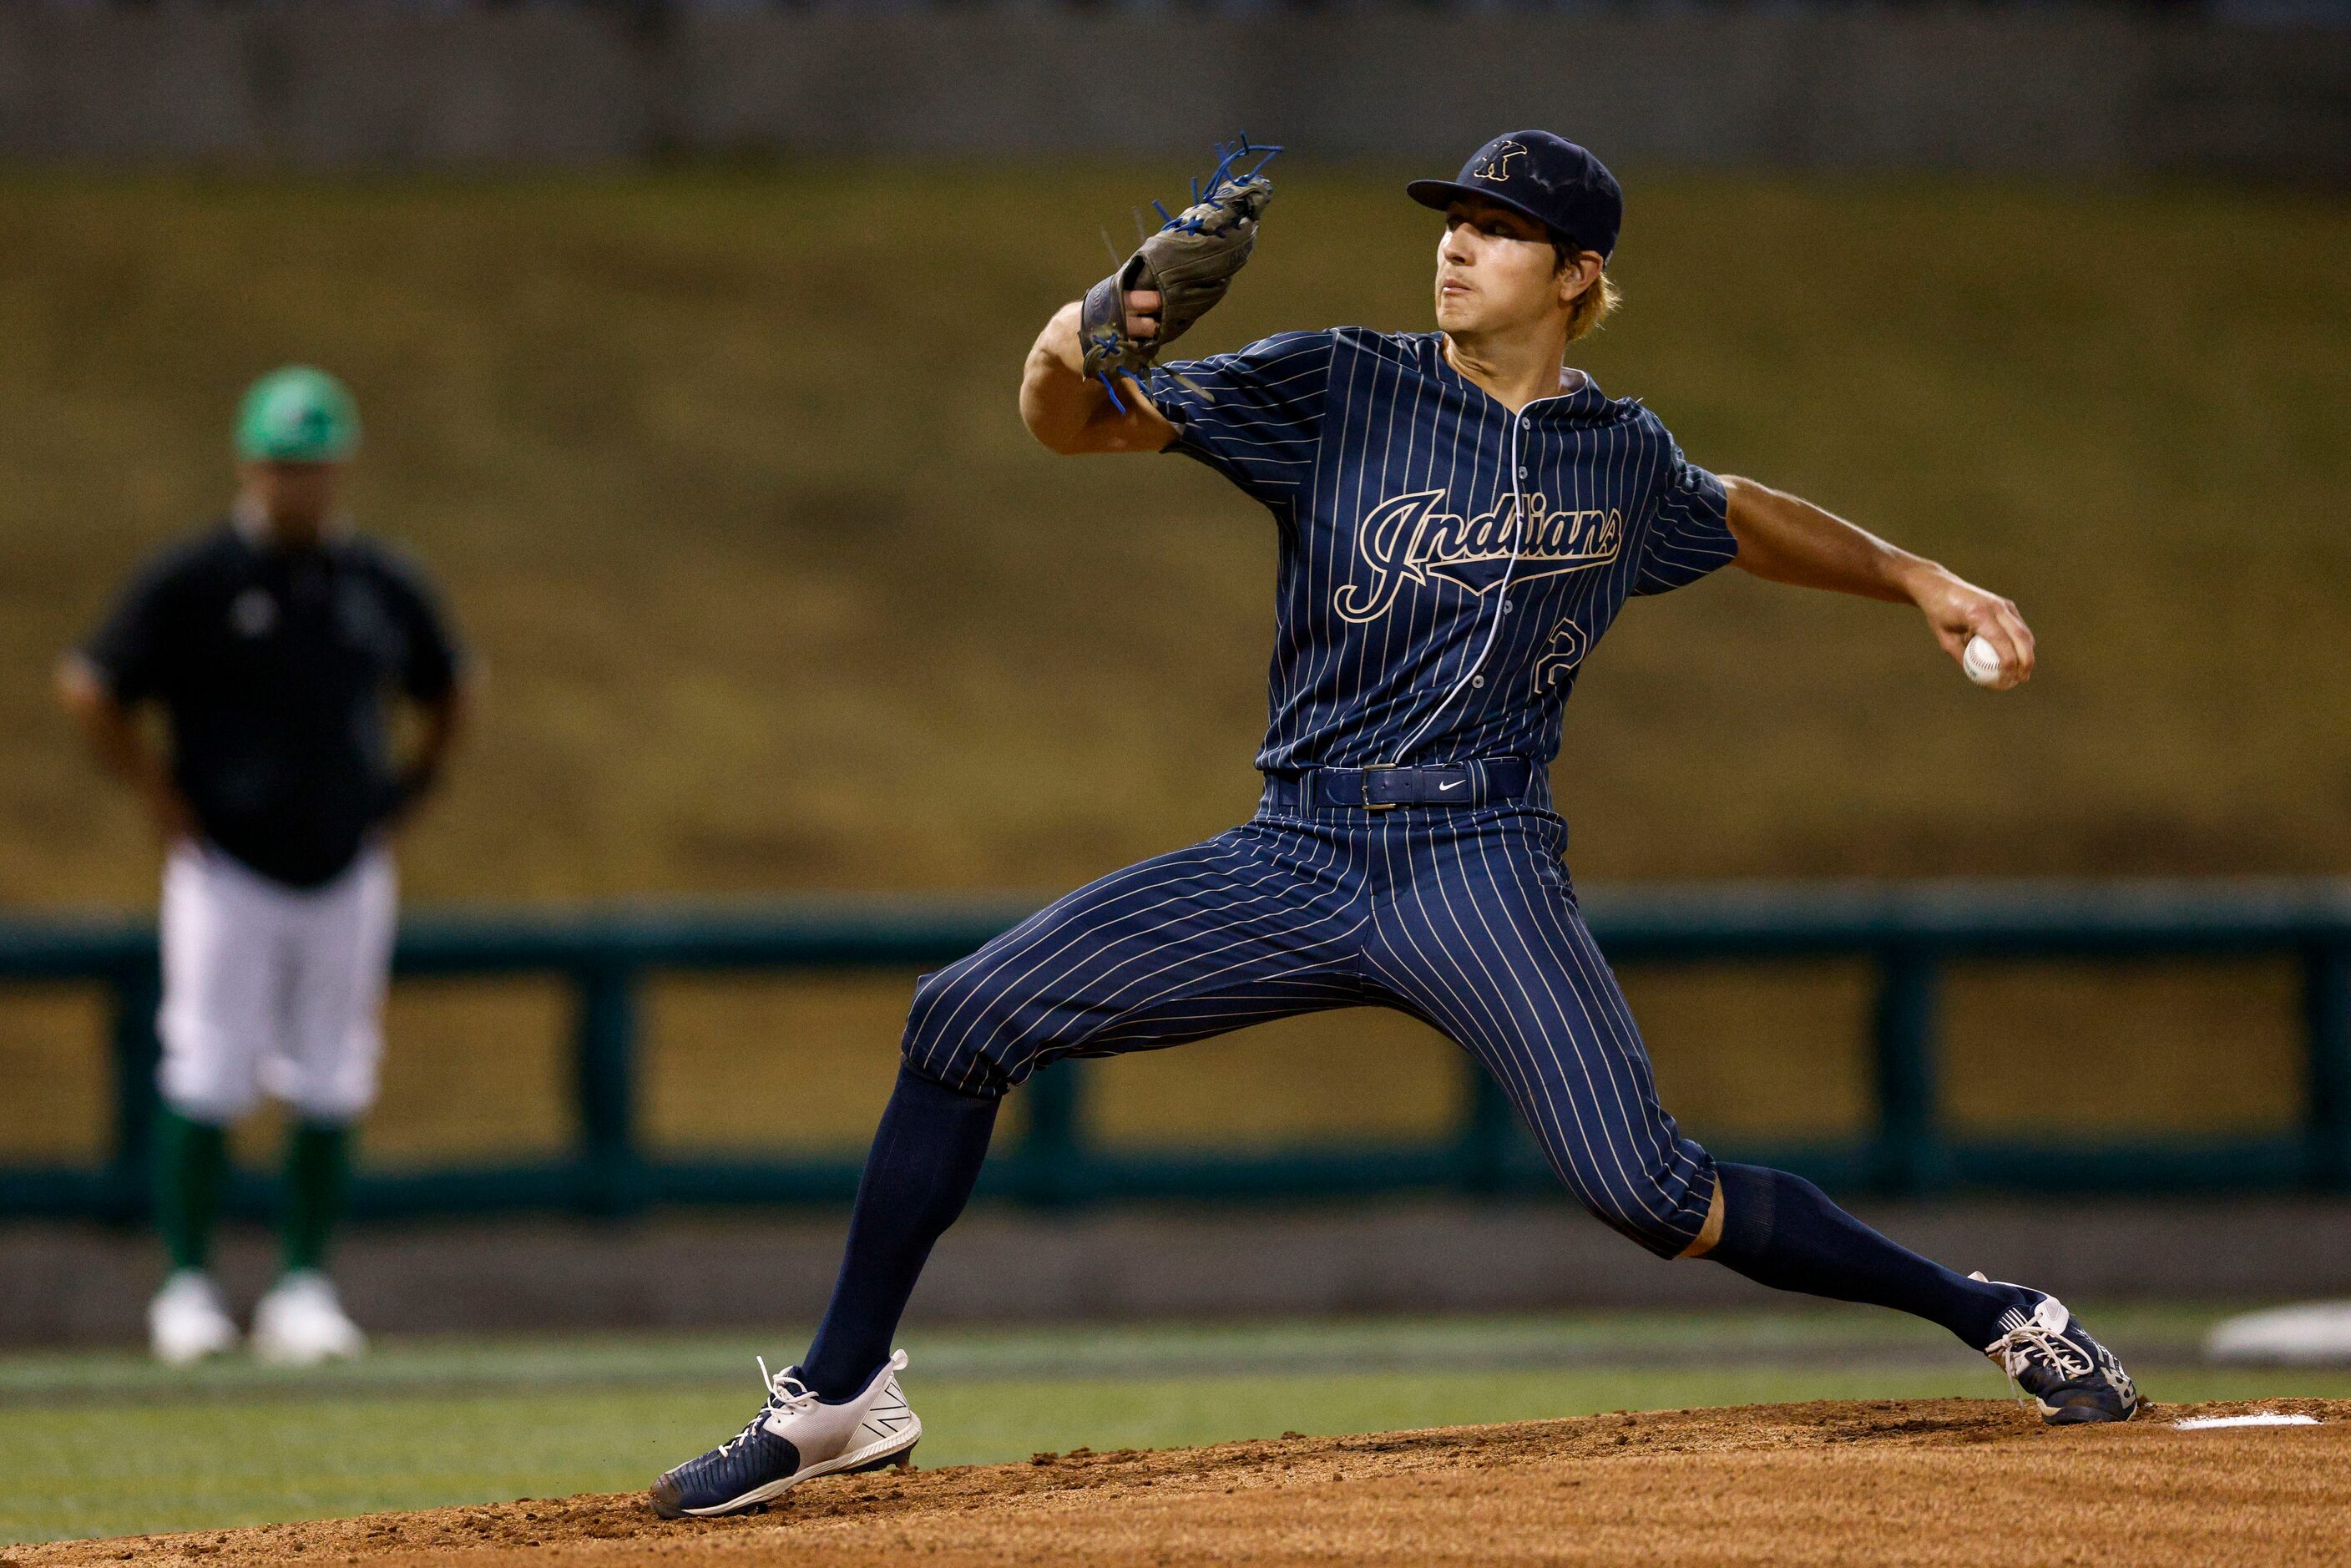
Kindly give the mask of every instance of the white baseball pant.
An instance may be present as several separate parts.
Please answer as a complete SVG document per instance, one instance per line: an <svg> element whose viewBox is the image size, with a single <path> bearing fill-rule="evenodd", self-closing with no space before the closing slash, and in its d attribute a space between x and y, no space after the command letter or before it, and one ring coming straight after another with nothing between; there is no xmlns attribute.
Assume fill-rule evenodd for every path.
<svg viewBox="0 0 2351 1568"><path fill-rule="evenodd" d="M183 841L172 849L163 872L161 921L163 995L157 1023L163 1053L158 1080L164 1103L193 1121L225 1125L253 1110L264 1095L284 1103L306 1120L339 1124L355 1120L375 1102L382 1040L381 1017L396 923L396 874L389 850L372 846L334 880L315 889L294 889L256 873L218 849Z"/></svg>

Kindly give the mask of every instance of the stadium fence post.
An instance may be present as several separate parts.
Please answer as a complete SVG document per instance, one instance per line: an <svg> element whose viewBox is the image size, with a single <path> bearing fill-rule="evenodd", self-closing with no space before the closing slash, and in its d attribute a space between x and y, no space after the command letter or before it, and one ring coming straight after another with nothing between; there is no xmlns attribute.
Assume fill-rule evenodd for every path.
<svg viewBox="0 0 2351 1568"><path fill-rule="evenodd" d="M2311 1185L2323 1190L2340 1191L2351 1186L2351 940L2339 936L2307 946L2304 955L2304 1014L2306 1025L2306 1130Z"/></svg>
<svg viewBox="0 0 2351 1568"><path fill-rule="evenodd" d="M1920 1196L1938 1189L1949 1182L1949 1163L1940 1134L1938 1087L1938 1033L1940 1007L1940 956L1922 942L1902 942L1883 948L1874 1016L1875 1082L1878 1118L1873 1174L1877 1186L1892 1195Z"/></svg>
<svg viewBox="0 0 2351 1568"><path fill-rule="evenodd" d="M572 970L578 1009L575 1041L575 1088L580 1114L576 1205L585 1212L608 1216L627 1213L641 1205L643 1188L642 1162L635 1137L635 1051L638 1023L638 974L632 964L608 954Z"/></svg>
<svg viewBox="0 0 2351 1568"><path fill-rule="evenodd" d="M1454 1155L1456 1186L1466 1196L1490 1196L1503 1187L1514 1113L1509 1100L1499 1084L1471 1052L1458 1052L1466 1079L1461 1122L1456 1134Z"/></svg>
<svg viewBox="0 0 2351 1568"><path fill-rule="evenodd" d="M107 1218L126 1223L143 1219L152 1212L153 1130L156 1104L155 1075L161 1050L156 1031L156 1016L161 999L160 957L152 947L117 971L111 982L110 1042L113 1071L112 1148L99 1201Z"/></svg>
<svg viewBox="0 0 2351 1568"><path fill-rule="evenodd" d="M1018 1153L1014 1187L1028 1203L1043 1207L1061 1207L1075 1201L1084 1190L1086 1146L1083 1129L1083 1092L1077 1061L1066 1059L1047 1064L1033 1074L1025 1089L1027 1124Z"/></svg>

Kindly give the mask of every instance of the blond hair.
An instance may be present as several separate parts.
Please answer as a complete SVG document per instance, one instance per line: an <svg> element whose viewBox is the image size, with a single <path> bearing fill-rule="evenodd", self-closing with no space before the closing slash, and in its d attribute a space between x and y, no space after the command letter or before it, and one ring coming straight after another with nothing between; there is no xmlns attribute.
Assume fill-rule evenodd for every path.
<svg viewBox="0 0 2351 1568"><path fill-rule="evenodd" d="M1598 329L1621 303L1621 293L1607 274L1604 271L1571 303L1566 336L1571 343ZM1574 260L1574 254L1562 245L1556 246L1560 252L1560 266L1562 270Z"/></svg>

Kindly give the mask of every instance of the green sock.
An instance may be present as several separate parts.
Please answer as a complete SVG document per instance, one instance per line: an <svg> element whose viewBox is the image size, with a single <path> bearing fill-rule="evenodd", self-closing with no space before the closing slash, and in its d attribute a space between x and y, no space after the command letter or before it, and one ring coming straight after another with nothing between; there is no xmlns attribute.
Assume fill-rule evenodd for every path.
<svg viewBox="0 0 2351 1568"><path fill-rule="evenodd" d="M282 1233L284 1264L287 1271L317 1270L323 1266L330 1231L342 1212L348 1187L350 1129L346 1125L300 1123L291 1128L286 1166Z"/></svg>
<svg viewBox="0 0 2351 1568"><path fill-rule="evenodd" d="M156 1218L173 1270L207 1269L227 1170L226 1129L193 1121L167 1108L159 1111L156 1124Z"/></svg>

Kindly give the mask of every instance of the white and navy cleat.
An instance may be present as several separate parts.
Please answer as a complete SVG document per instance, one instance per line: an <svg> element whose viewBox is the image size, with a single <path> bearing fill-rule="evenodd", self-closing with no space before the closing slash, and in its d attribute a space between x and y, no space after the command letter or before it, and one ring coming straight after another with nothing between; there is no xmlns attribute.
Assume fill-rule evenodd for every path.
<svg viewBox="0 0 2351 1568"><path fill-rule="evenodd" d="M906 1354L898 1350L859 1393L838 1404L825 1402L801 1382L797 1366L768 1377L763 1359L760 1367L768 1393L760 1411L733 1439L660 1477L650 1490L653 1510L664 1518L712 1517L758 1511L792 1487L810 1479L910 1464L908 1457L922 1435L921 1424L905 1399L895 1375L908 1364Z"/></svg>
<svg viewBox="0 0 2351 1568"><path fill-rule="evenodd" d="M2133 1416L2140 1401L2135 1384L2115 1356L2085 1331L2055 1297L2042 1292L2030 1312L2011 1308L2001 1320L2002 1333L1984 1352L2032 1399L2044 1421L2052 1425L2126 1422ZM1986 1277L1979 1271L1970 1277L1982 1281Z"/></svg>

